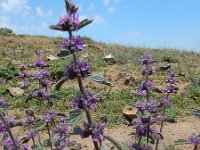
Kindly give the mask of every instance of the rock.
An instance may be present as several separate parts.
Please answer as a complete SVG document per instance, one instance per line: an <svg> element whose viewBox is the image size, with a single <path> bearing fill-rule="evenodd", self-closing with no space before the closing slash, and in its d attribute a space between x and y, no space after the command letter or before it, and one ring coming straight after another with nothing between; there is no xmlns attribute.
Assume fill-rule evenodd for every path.
<svg viewBox="0 0 200 150"><path fill-rule="evenodd" d="M122 111L123 114L127 120L131 122L132 120L137 118L137 113L138 109L134 107L129 106L125 106L125 107Z"/></svg>
<svg viewBox="0 0 200 150"><path fill-rule="evenodd" d="M177 75L180 76L178 77L185 76L185 73L181 72Z"/></svg>
<svg viewBox="0 0 200 150"><path fill-rule="evenodd" d="M51 61L52 60L57 60L59 58L52 55L48 56L47 59Z"/></svg>
<svg viewBox="0 0 200 150"><path fill-rule="evenodd" d="M112 56L111 52L110 54L103 57L102 57L105 61L106 63L111 64L115 64L116 62L115 58L116 57Z"/></svg>
<svg viewBox="0 0 200 150"><path fill-rule="evenodd" d="M113 57L111 53L110 54L103 57L101 58L106 59L114 59L114 55Z"/></svg>
<svg viewBox="0 0 200 150"><path fill-rule="evenodd" d="M161 71L167 70L171 68L171 65L169 64L162 66L160 68Z"/></svg>
<svg viewBox="0 0 200 150"><path fill-rule="evenodd" d="M166 62L170 63L172 59L170 57L164 56L163 59L164 62Z"/></svg>
<svg viewBox="0 0 200 150"><path fill-rule="evenodd" d="M18 96L23 94L24 92L24 90L20 88L16 87L10 87L12 88L8 88L7 91L10 92L11 95L14 96Z"/></svg>

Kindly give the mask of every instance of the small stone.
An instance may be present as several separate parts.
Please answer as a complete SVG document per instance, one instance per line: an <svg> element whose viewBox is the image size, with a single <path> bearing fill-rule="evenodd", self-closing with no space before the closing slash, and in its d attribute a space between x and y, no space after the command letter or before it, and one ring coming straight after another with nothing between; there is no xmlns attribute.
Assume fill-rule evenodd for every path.
<svg viewBox="0 0 200 150"><path fill-rule="evenodd" d="M48 56L47 59L51 61L52 60L57 60L59 58L52 55Z"/></svg>
<svg viewBox="0 0 200 150"><path fill-rule="evenodd" d="M161 66L160 69L162 71L167 70L171 68L171 65L167 64L168 65Z"/></svg>
<svg viewBox="0 0 200 150"><path fill-rule="evenodd" d="M8 88L7 91L10 92L11 95L14 96L18 96L23 94L24 92L24 90L20 88L16 87L10 87L12 88Z"/></svg>
<svg viewBox="0 0 200 150"><path fill-rule="evenodd" d="M137 118L137 113L138 109L134 107L129 106L125 106L125 107L122 111L123 114L127 120L131 122L132 120Z"/></svg>

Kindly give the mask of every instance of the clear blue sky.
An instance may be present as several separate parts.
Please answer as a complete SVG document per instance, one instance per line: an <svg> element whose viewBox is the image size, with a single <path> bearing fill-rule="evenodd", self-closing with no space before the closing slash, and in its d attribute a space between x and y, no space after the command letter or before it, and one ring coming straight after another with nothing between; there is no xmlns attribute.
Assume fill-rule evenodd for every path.
<svg viewBox="0 0 200 150"><path fill-rule="evenodd" d="M132 45L143 47L160 48L174 48L192 50L200 50L200 0L72 0L80 6L79 15L80 19L87 18L95 19L93 23L78 32L78 34L85 35L99 41ZM16 33L23 34L43 35L54 36L66 36L62 32L52 31L47 26L51 24L56 24L65 11L64 4L64 0L0 0L0 27L6 26L12 28Z"/></svg>

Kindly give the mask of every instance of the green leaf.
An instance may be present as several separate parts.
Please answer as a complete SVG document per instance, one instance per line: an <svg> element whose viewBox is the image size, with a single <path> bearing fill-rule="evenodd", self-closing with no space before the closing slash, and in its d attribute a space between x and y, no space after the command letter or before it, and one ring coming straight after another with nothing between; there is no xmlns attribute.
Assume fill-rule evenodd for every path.
<svg viewBox="0 0 200 150"><path fill-rule="evenodd" d="M31 130L38 131L43 129L46 125L46 123L42 120L41 119L37 120L37 121L34 125L28 126L26 127L29 128Z"/></svg>
<svg viewBox="0 0 200 150"><path fill-rule="evenodd" d="M50 139L46 139L44 140L42 145L45 147L51 147L51 143Z"/></svg>
<svg viewBox="0 0 200 150"><path fill-rule="evenodd" d="M75 126L81 124L84 120L84 115L83 111L82 111L79 109L75 110L70 111L67 117L66 121L72 125Z"/></svg>
<svg viewBox="0 0 200 150"><path fill-rule="evenodd" d="M192 110L191 114L193 115L200 116L200 110L196 109L198 110Z"/></svg>
<svg viewBox="0 0 200 150"><path fill-rule="evenodd" d="M59 57L63 57L61 58L66 57L70 57L71 54L70 51L66 50L64 50L60 51L57 55Z"/></svg>
<svg viewBox="0 0 200 150"><path fill-rule="evenodd" d="M112 138L113 137L107 136L105 134L104 138L109 141L116 147L118 148L116 149L123 150L128 150L128 148L127 147L123 145L119 142Z"/></svg>
<svg viewBox="0 0 200 150"><path fill-rule="evenodd" d="M77 135L79 135L81 130L81 128L77 126L75 128L74 126L70 132L70 134Z"/></svg>
<svg viewBox="0 0 200 150"><path fill-rule="evenodd" d="M184 139L179 139L175 141L174 140L175 145L181 145L188 144L192 144L190 142Z"/></svg>
<svg viewBox="0 0 200 150"><path fill-rule="evenodd" d="M4 104L0 106L0 110L5 110L9 108L11 106L8 104Z"/></svg>
<svg viewBox="0 0 200 150"><path fill-rule="evenodd" d="M101 76L95 75L94 75L90 77L90 79L101 84L107 85L108 86L112 86L112 83L105 78Z"/></svg>
<svg viewBox="0 0 200 150"><path fill-rule="evenodd" d="M101 150L110 150L110 148L104 145L102 145L100 149Z"/></svg>

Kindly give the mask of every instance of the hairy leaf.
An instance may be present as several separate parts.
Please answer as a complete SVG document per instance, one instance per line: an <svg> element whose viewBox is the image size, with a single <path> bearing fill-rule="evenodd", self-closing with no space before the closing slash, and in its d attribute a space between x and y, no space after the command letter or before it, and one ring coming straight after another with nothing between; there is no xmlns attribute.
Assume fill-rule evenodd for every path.
<svg viewBox="0 0 200 150"><path fill-rule="evenodd" d="M107 85L108 86L112 86L112 83L105 78L101 76L95 75L94 75L90 77L90 79L101 84Z"/></svg>
<svg viewBox="0 0 200 150"><path fill-rule="evenodd" d="M26 127L32 130L37 131L42 130L46 125L46 124L43 120L39 119L41 120L37 120L37 121L34 125L28 126Z"/></svg>
<svg viewBox="0 0 200 150"><path fill-rule="evenodd" d="M192 144L190 142L184 139L179 139L175 141L174 140L175 145L181 145L188 144Z"/></svg>
<svg viewBox="0 0 200 150"><path fill-rule="evenodd" d="M75 126L81 124L84 120L84 115L83 111L82 111L79 109L75 110L70 111L68 115L66 121L67 119L67 123L68 121L71 125Z"/></svg>

